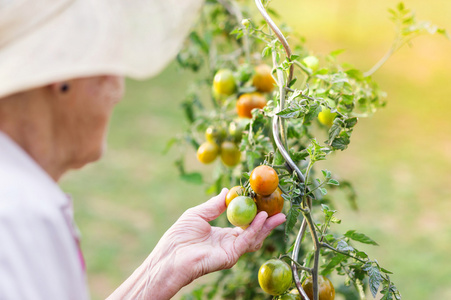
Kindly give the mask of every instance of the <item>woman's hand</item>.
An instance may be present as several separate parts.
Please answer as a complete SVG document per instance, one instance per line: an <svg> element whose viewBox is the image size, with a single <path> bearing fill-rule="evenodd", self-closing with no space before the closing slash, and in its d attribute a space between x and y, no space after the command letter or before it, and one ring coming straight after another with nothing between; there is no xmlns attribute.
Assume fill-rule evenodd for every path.
<svg viewBox="0 0 451 300"><path fill-rule="evenodd" d="M137 275L142 283L135 287L132 294L126 293L131 297L138 295L147 299L169 299L177 293L179 289L201 276L214 271L230 268L235 264L240 256L247 252L257 251L271 231L285 221L285 215L278 214L268 218L266 212L259 212L250 226L245 230L237 227L233 228L221 228L211 226L208 222L214 220L226 210L225 197L228 190L224 188L219 195L200 205L187 210L163 236L147 260L132 276Z"/></svg>

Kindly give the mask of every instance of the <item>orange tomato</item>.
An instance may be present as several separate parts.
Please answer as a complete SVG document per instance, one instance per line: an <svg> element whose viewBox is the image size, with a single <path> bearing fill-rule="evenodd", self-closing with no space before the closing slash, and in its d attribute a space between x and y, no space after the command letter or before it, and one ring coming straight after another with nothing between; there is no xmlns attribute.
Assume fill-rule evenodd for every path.
<svg viewBox="0 0 451 300"><path fill-rule="evenodd" d="M260 92L267 93L271 92L274 88L276 83L271 73L272 70L271 67L265 64L260 64L262 65L258 65L255 69L255 74L253 77L253 86Z"/></svg>
<svg viewBox="0 0 451 300"><path fill-rule="evenodd" d="M257 167L251 172L250 179L250 184L252 189L256 194L264 196L269 196L275 191L278 186L279 180L277 173L272 167L266 165L262 165Z"/></svg>
<svg viewBox="0 0 451 300"><path fill-rule="evenodd" d="M284 203L284 199L283 199L281 190L277 187L276 189L273 193L268 196L256 195L255 199L257 206L258 211L265 211L267 212L269 217L281 212L283 208Z"/></svg>
<svg viewBox="0 0 451 300"><path fill-rule="evenodd" d="M240 96L236 104L237 113L239 117L246 118L252 118L252 115L251 111L255 108L261 109L265 107L267 102L265 97L262 94L258 93L247 93Z"/></svg>

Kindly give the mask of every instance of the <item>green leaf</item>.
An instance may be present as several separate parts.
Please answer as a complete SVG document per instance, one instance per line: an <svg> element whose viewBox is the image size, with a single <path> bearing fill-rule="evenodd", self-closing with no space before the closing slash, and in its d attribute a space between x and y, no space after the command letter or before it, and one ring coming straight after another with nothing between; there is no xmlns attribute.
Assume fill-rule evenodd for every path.
<svg viewBox="0 0 451 300"><path fill-rule="evenodd" d="M339 183L338 181L334 179L330 179L328 182L328 184L333 185L337 185L338 187Z"/></svg>
<svg viewBox="0 0 451 300"><path fill-rule="evenodd" d="M331 178L331 172L329 170L325 169L320 171L322 172L322 173L325 178L327 179Z"/></svg>
<svg viewBox="0 0 451 300"><path fill-rule="evenodd" d="M345 256L341 254L338 254L328 261L330 262L325 266L322 267L324 268L321 272L321 274L325 276L331 273L335 268L338 265L346 259L346 256Z"/></svg>
<svg viewBox="0 0 451 300"><path fill-rule="evenodd" d="M299 152L296 152L292 149L290 149L290 155L294 162L298 162L304 160L308 157L309 154L308 153L305 149Z"/></svg>
<svg viewBox="0 0 451 300"><path fill-rule="evenodd" d="M323 195L327 195L327 190L324 188L320 187L318 188Z"/></svg>
<svg viewBox="0 0 451 300"><path fill-rule="evenodd" d="M350 230L346 232L344 236L356 241L360 242L365 244L378 245L376 242L364 234L355 232L355 230Z"/></svg>
<svg viewBox="0 0 451 300"><path fill-rule="evenodd" d="M354 117L347 119L343 122L345 122L345 126L348 128L352 128L353 127L357 124L358 120L358 118L357 117Z"/></svg>
<svg viewBox="0 0 451 300"><path fill-rule="evenodd" d="M194 173L185 173L180 176L182 180L186 181L190 183L197 184L202 184L203 182L202 176L201 174L197 172L192 172Z"/></svg>
<svg viewBox="0 0 451 300"><path fill-rule="evenodd" d="M382 281L383 280L378 267L368 264L363 267L364 272L365 271L366 271L369 277L369 284L370 290L374 298L376 297L378 291Z"/></svg>
<svg viewBox="0 0 451 300"><path fill-rule="evenodd" d="M291 207L287 215L287 218L285 228L285 238L287 238L289 233L291 232L296 224L299 214L300 216L300 211L295 206L291 206Z"/></svg>
<svg viewBox="0 0 451 300"><path fill-rule="evenodd" d="M163 154L167 154L171 148L172 148L174 144L178 142L180 140L177 138L171 138L167 143L165 149L163 150Z"/></svg>
<svg viewBox="0 0 451 300"><path fill-rule="evenodd" d="M345 240L339 240L337 244L337 250L344 251L342 252L354 251L354 248L353 247L348 245Z"/></svg>
<svg viewBox="0 0 451 300"><path fill-rule="evenodd" d="M300 114L302 110L302 108L296 107L289 107L283 110L276 114L279 116L286 119L289 118L297 118Z"/></svg>

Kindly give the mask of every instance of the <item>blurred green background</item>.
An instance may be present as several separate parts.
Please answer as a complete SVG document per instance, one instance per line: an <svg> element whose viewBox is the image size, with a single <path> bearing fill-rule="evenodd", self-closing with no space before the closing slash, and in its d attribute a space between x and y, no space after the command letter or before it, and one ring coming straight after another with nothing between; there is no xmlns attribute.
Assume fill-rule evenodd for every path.
<svg viewBox="0 0 451 300"><path fill-rule="evenodd" d="M346 201L338 202L339 217L345 221L335 229L342 231L354 227L374 238L382 246L364 248L369 254L394 273L392 278L406 299L451 299L451 260L449 256L451 245L451 112L451 42L440 36L423 36L413 41L413 47L405 47L393 56L374 76L388 95L388 105L371 118L360 120L348 150L338 153L321 166L353 182L357 190L360 208L358 212L350 211ZM103 299L131 274L153 248L163 233L186 209L207 199L202 186L191 185L180 180L173 162L174 154L162 155L167 141L186 127L180 104L192 74L178 70L173 63L160 76L144 82L128 81L126 97L117 107L111 124L107 152L102 160L70 174L63 179L61 187L75 198L75 218L83 234L82 244L88 268L88 279L93 299ZM387 51L393 37L393 25L388 19L387 8L396 5L398 1L330 0L305 1L275 0L271 3L280 14L282 19L307 39L307 46L321 56L333 50L348 49L339 59L364 70L368 69ZM417 11L417 16L451 30L451 0L410 0L403 3ZM214 167L202 167L195 158L194 152L189 151L186 155L189 170L201 169L207 172ZM193 288L195 282L184 290Z"/></svg>

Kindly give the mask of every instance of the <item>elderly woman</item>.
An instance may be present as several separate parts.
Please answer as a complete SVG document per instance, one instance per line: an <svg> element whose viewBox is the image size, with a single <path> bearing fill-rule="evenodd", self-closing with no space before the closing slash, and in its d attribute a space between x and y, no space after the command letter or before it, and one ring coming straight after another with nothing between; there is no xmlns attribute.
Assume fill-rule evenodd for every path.
<svg viewBox="0 0 451 300"><path fill-rule="evenodd" d="M201 5L200 0L142 0L14 0L0 0L0 299L88 299L83 257L80 250L77 230L73 221L71 200L58 187L57 182L68 170L81 167L100 158L105 148L106 129L114 105L119 102L123 94L123 75L142 78L156 74L175 56ZM277 226L284 222L285 216L281 214L268 218L265 212L259 213L248 229L211 227L209 223L225 211L225 188L221 194L198 206L187 210L164 235L144 262L109 298L114 299L170 299L181 288L204 274L233 266L243 253L258 250L265 237Z"/></svg>

